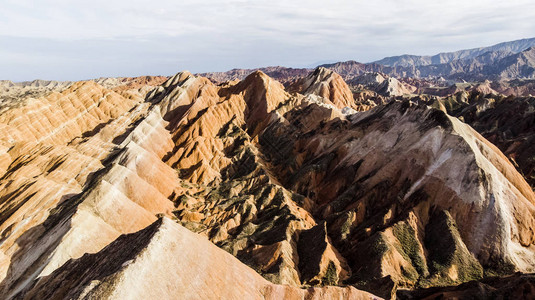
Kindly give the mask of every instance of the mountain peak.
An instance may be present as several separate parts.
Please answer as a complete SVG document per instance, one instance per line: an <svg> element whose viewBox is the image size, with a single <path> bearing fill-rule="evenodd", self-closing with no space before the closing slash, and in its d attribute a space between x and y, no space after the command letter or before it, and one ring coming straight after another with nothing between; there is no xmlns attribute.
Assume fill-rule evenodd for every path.
<svg viewBox="0 0 535 300"><path fill-rule="evenodd" d="M346 83L338 73L323 67L318 67L306 77L296 82L291 89L305 95L314 94L329 100L333 104L340 109L345 107L356 108L356 104L351 91Z"/></svg>

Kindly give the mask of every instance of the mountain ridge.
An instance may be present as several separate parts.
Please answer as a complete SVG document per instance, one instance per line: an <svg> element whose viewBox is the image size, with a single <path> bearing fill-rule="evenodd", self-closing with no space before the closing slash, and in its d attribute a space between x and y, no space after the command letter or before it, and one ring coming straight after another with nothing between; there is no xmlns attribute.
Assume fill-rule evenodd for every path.
<svg viewBox="0 0 535 300"><path fill-rule="evenodd" d="M490 46L484 47L480 47L449 52L443 52L433 55L422 55L424 56L405 54L403 55L386 57L382 59L372 62L383 65L393 67L399 66L403 67L427 65L448 63L454 60L474 58L488 52L504 51L512 54L521 52L531 47L535 46L535 38L526 38L518 40L503 42Z"/></svg>
<svg viewBox="0 0 535 300"><path fill-rule="evenodd" d="M200 296L222 283L221 295L251 294L277 298L282 294L292 298L395 298L397 289L415 289L460 284L497 274L501 276L535 271L533 256L535 213L535 193L507 156L472 128L447 112L454 102L428 103L419 100L390 97L388 103L372 105L357 100L342 76L329 69L319 68L286 87L259 70L242 79L218 84L185 71L168 78L143 78L115 86L115 80L77 82L60 92L53 92L9 108L0 115L0 220L0 292L8 297L31 298L37 295L69 295L74 297L122 295L135 296L165 295L164 285L169 285L186 295ZM220 259L228 268L243 275L243 285L230 285L224 269L193 277L179 271L209 267ZM361 82L381 85L390 81L378 73ZM210 285L184 290L172 284L177 281ZM139 269L160 281L139 282ZM164 264L174 253L184 253L184 260ZM61 278L73 278L66 283L61 290ZM530 114L522 122L529 128ZM475 108L468 106L465 118Z"/></svg>
<svg viewBox="0 0 535 300"><path fill-rule="evenodd" d="M531 79L534 75L530 68L535 67L535 63L528 61L520 62L519 68L529 69L522 72L508 69L508 65L500 69L495 66L505 62L507 58L511 59L524 52L529 52L530 47L535 46L535 38L529 38L520 40L505 42L491 46L458 51L441 53L434 56L420 56L410 55L389 57L370 63L361 63L354 60L319 65L318 67L326 68L336 72L347 81L357 76L367 73L379 72L397 78L438 78L442 77L457 82L470 81L525 79ZM306 68L289 68L280 66L249 69L235 69L224 72L211 72L198 74L219 83L231 80L243 80L247 74L259 70L287 85L301 77L305 76L314 69ZM407 57L416 62L402 60Z"/></svg>

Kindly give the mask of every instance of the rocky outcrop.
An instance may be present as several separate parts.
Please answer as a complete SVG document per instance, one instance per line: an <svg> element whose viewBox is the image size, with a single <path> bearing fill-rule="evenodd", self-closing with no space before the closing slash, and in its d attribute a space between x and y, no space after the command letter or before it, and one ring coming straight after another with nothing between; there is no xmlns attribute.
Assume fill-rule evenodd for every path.
<svg viewBox="0 0 535 300"><path fill-rule="evenodd" d="M240 159L250 176L255 176L259 166L267 174L269 179L283 189L282 195L292 194L286 203L296 203L310 213L305 219L326 220L330 238L334 246L347 260L351 270L353 280L358 281L373 275L377 279L389 275L402 285L433 284L440 282L459 282L483 276L483 270L503 269L507 264L510 269L530 270L533 266L528 257L531 238L525 229L531 227L533 193L513 167L498 150L467 126L441 112L408 103L398 103L364 114L358 114L349 118L337 113L337 108L304 98L287 96L286 100L274 105L269 124L264 124L260 130L246 128L245 133L253 131L253 136L241 136L247 141L253 141L247 158ZM273 272L273 262L278 260L290 274L308 274L291 257L300 256L282 220L266 227L275 226L277 232L287 232L276 239L270 238L268 243L255 232L248 237L222 226L208 236L219 245L227 249L274 281L285 278L286 282L297 282L297 276L281 277L288 272ZM426 227L437 236L449 234L454 245L451 252L454 257L447 262L444 268L432 267L434 258L428 256L430 244L424 241ZM178 217L188 221L187 226L201 232L211 232L205 205L186 205L200 201L188 194L184 199L186 209L180 212ZM427 225L431 216L443 210L454 219L444 221L449 227L436 231L434 225ZM219 191L217 197L228 198L249 193L239 189ZM264 218L262 211L257 211L257 223L261 224L277 217L275 210ZM242 135L229 125L217 139ZM236 249L239 235L258 245ZM223 89L218 93L228 98L226 90L241 91L237 86ZM323 277L320 271L313 276L305 275L305 281ZM238 113L236 127L245 126ZM493 222L474 216L491 215ZM384 252L373 253L381 244L385 245ZM510 232L509 225L514 236L495 234L501 232ZM313 222L300 230L307 230L317 225ZM483 223L466 224L466 220L478 220ZM513 206L508 213L501 214L503 208ZM518 212L514 221L508 217L514 211ZM290 247L280 244L281 238L289 242ZM357 248L363 253L362 257L354 256ZM318 253L325 249L318 240ZM194 122L188 130L198 131ZM453 173L468 174L458 179ZM271 236L275 232L262 230L261 236L268 231ZM388 163L387 157L397 157ZM197 167L198 159L190 164ZM456 170L457 165L468 169ZM293 255L279 256L285 252ZM234 182L231 186L242 186Z"/></svg>
<svg viewBox="0 0 535 300"><path fill-rule="evenodd" d="M416 90L416 88L409 85L403 83L396 79L392 77L391 77L387 79L383 82L383 83L379 85L377 89L378 93L388 96L400 96L413 94Z"/></svg>

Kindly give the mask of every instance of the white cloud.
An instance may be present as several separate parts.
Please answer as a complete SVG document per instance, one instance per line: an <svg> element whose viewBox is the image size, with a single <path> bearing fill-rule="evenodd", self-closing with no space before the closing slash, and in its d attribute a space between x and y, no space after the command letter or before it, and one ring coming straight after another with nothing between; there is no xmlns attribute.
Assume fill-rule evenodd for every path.
<svg viewBox="0 0 535 300"><path fill-rule="evenodd" d="M354 59L365 62L391 55L407 53L426 54L494 44L502 41L535 36L535 3L530 0L496 1L487 0L465 1L384 0L372 1L293 1L225 0L221 1L119 0L68 1L63 0L32 1L28 0L0 0L0 51L4 54L0 58L0 78L19 80L42 76L47 78L76 79L89 77L148 74L170 74L186 68L195 71L223 70L235 67L251 67L269 65L303 66L317 61ZM42 62L35 57L44 58Z"/></svg>

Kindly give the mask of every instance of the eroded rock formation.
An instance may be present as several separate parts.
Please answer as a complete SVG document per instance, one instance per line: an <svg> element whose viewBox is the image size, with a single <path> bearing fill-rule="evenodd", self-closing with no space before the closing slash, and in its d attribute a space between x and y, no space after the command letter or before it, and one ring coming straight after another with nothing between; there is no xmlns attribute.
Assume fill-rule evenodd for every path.
<svg viewBox="0 0 535 300"><path fill-rule="evenodd" d="M172 297L230 298L245 294L251 298L375 298L351 286L369 290L383 297L393 297L397 287L412 289L463 283L492 274L534 271L535 194L502 152L465 123L439 109L407 101L395 101L361 113L362 107L340 75L320 68L285 91L285 86L258 70L242 80L217 84L184 71L170 78L147 78L77 82L61 91L26 99L17 105L7 106L0 116L0 293L8 298L58 297L77 298L91 297L118 298Z"/></svg>

